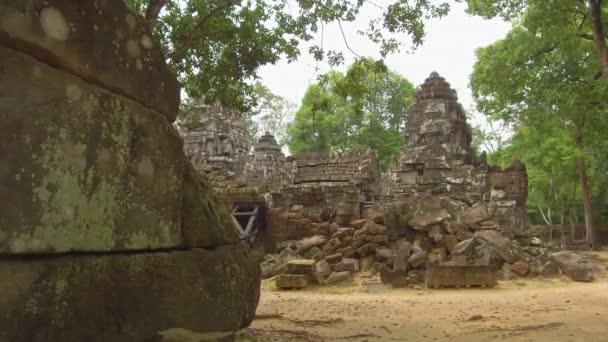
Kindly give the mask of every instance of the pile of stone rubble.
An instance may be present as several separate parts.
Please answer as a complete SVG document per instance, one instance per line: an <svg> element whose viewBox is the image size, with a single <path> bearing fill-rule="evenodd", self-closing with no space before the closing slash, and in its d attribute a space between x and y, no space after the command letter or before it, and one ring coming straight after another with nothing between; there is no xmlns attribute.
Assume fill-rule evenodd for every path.
<svg viewBox="0 0 608 342"><path fill-rule="evenodd" d="M335 222L313 223L310 231L318 234L300 240L283 242L279 254L267 254L262 264L262 273L265 278L280 275L278 283L284 284L286 288L305 286L303 280L296 286L290 286L292 277L322 284L331 284L350 279L354 272L382 275L385 271L402 273L401 285L423 283L427 269L432 265L476 266L493 266L499 279L510 279L516 277L556 276L562 273L577 281L592 281L593 269L583 258L571 252L565 251L554 253L538 238L523 232L509 235L500 231L500 225L492 220L494 208L488 203L482 203L469 207L461 203L436 196L426 196L415 200L390 203L382 207L374 206L363 211L363 219L357 219L342 227Z"/></svg>

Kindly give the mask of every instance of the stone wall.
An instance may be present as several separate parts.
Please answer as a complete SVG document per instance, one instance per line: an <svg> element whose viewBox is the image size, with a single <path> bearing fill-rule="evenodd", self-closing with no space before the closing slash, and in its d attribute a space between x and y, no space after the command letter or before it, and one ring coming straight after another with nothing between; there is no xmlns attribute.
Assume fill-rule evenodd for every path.
<svg viewBox="0 0 608 342"><path fill-rule="evenodd" d="M375 200L380 192L380 173L378 163L374 152L367 151L363 152L352 152L341 154L307 153L294 158L294 173L293 184L287 187L285 191L290 195L291 203L295 205L313 206L335 205L341 201L354 202L367 202Z"/></svg>
<svg viewBox="0 0 608 342"><path fill-rule="evenodd" d="M179 87L144 19L129 11L124 1L14 0L0 3L0 135L0 196L7 200L0 208L0 275L3 279L0 306L0 341L141 341L155 336L159 331L176 327L203 332L236 330L248 325L253 317L259 294L259 268L256 259L240 242L228 212L213 193L209 182L198 174L182 153L182 141L172 125L179 102Z"/></svg>

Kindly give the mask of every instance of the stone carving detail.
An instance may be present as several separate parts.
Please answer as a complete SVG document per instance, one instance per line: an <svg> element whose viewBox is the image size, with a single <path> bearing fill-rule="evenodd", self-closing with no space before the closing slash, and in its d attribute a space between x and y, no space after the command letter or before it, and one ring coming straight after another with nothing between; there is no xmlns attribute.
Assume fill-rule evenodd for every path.
<svg viewBox="0 0 608 342"><path fill-rule="evenodd" d="M247 160L250 147L247 138L247 132L241 114L236 111L217 105L205 105L201 103L195 103L189 120L180 124L180 132L184 142L184 150L186 154L198 170L211 169L220 169L232 172L237 176L242 175L245 164Z"/></svg>

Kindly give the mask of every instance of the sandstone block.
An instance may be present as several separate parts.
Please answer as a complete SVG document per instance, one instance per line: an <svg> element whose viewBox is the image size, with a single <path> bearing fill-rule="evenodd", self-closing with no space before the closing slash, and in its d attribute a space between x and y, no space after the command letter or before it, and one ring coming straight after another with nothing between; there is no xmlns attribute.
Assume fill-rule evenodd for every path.
<svg viewBox="0 0 608 342"><path fill-rule="evenodd" d="M277 288L282 289L298 289L305 288L308 284L308 277L304 275L282 274L276 276L275 280L275 284Z"/></svg>
<svg viewBox="0 0 608 342"><path fill-rule="evenodd" d="M4 114L0 126L0 198L11 199L0 206L0 230L7 234L0 241L0 253L43 253L79 251L134 250L168 248L182 245L182 196L186 163L180 138L164 117L126 98L107 91L62 71L50 67L14 50L0 47L0 65L11 66L0 71L0 113Z"/></svg>
<svg viewBox="0 0 608 342"><path fill-rule="evenodd" d="M173 73L167 66L159 44L155 40L145 19L129 10L125 2L121 0L80 1L76 6L72 0L55 0L51 2L42 0L5 0L0 5L0 45L25 52L48 64L131 99L164 115L169 122L174 122L180 101L180 87Z"/></svg>
<svg viewBox="0 0 608 342"><path fill-rule="evenodd" d="M351 272L349 271L336 271L338 272L334 272L327 278L326 283L329 284L335 284L344 282L349 281L351 276Z"/></svg>
<svg viewBox="0 0 608 342"><path fill-rule="evenodd" d="M196 249L189 251L123 255L96 255L84 256L72 255L23 259L4 258L0 260L0 270L2 298L0 302L0 341L24 341L37 342L60 341L122 342L143 341L166 329L180 327L198 332L234 331L248 326L254 316L259 296L259 266L257 260L240 245L219 247L213 250Z"/></svg>
<svg viewBox="0 0 608 342"><path fill-rule="evenodd" d="M330 264L334 264L338 263L343 259L343 255L340 253L334 253L336 254L329 255L325 257L326 262Z"/></svg>

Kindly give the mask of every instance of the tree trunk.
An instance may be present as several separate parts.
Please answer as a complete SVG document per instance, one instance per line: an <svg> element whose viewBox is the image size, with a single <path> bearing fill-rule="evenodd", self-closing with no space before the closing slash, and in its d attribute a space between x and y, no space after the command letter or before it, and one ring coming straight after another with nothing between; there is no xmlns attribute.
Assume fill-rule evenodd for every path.
<svg viewBox="0 0 608 342"><path fill-rule="evenodd" d="M150 26L153 27L156 21L157 20L162 9L167 3L170 0L149 0L149 1L146 12L146 18L149 22Z"/></svg>
<svg viewBox="0 0 608 342"><path fill-rule="evenodd" d="M597 50L598 48L599 59L603 77L608 80L608 48L607 48L604 36L604 31L602 19L602 0L588 0L590 14L594 39Z"/></svg>
<svg viewBox="0 0 608 342"><path fill-rule="evenodd" d="M583 203L585 224L586 242L591 247L595 247L595 230L593 225L592 208L592 204L589 183L587 176L586 165L584 158L577 159L577 170L579 177L583 199ZM576 131L576 144L578 148L582 150L583 146L583 131L577 124Z"/></svg>

